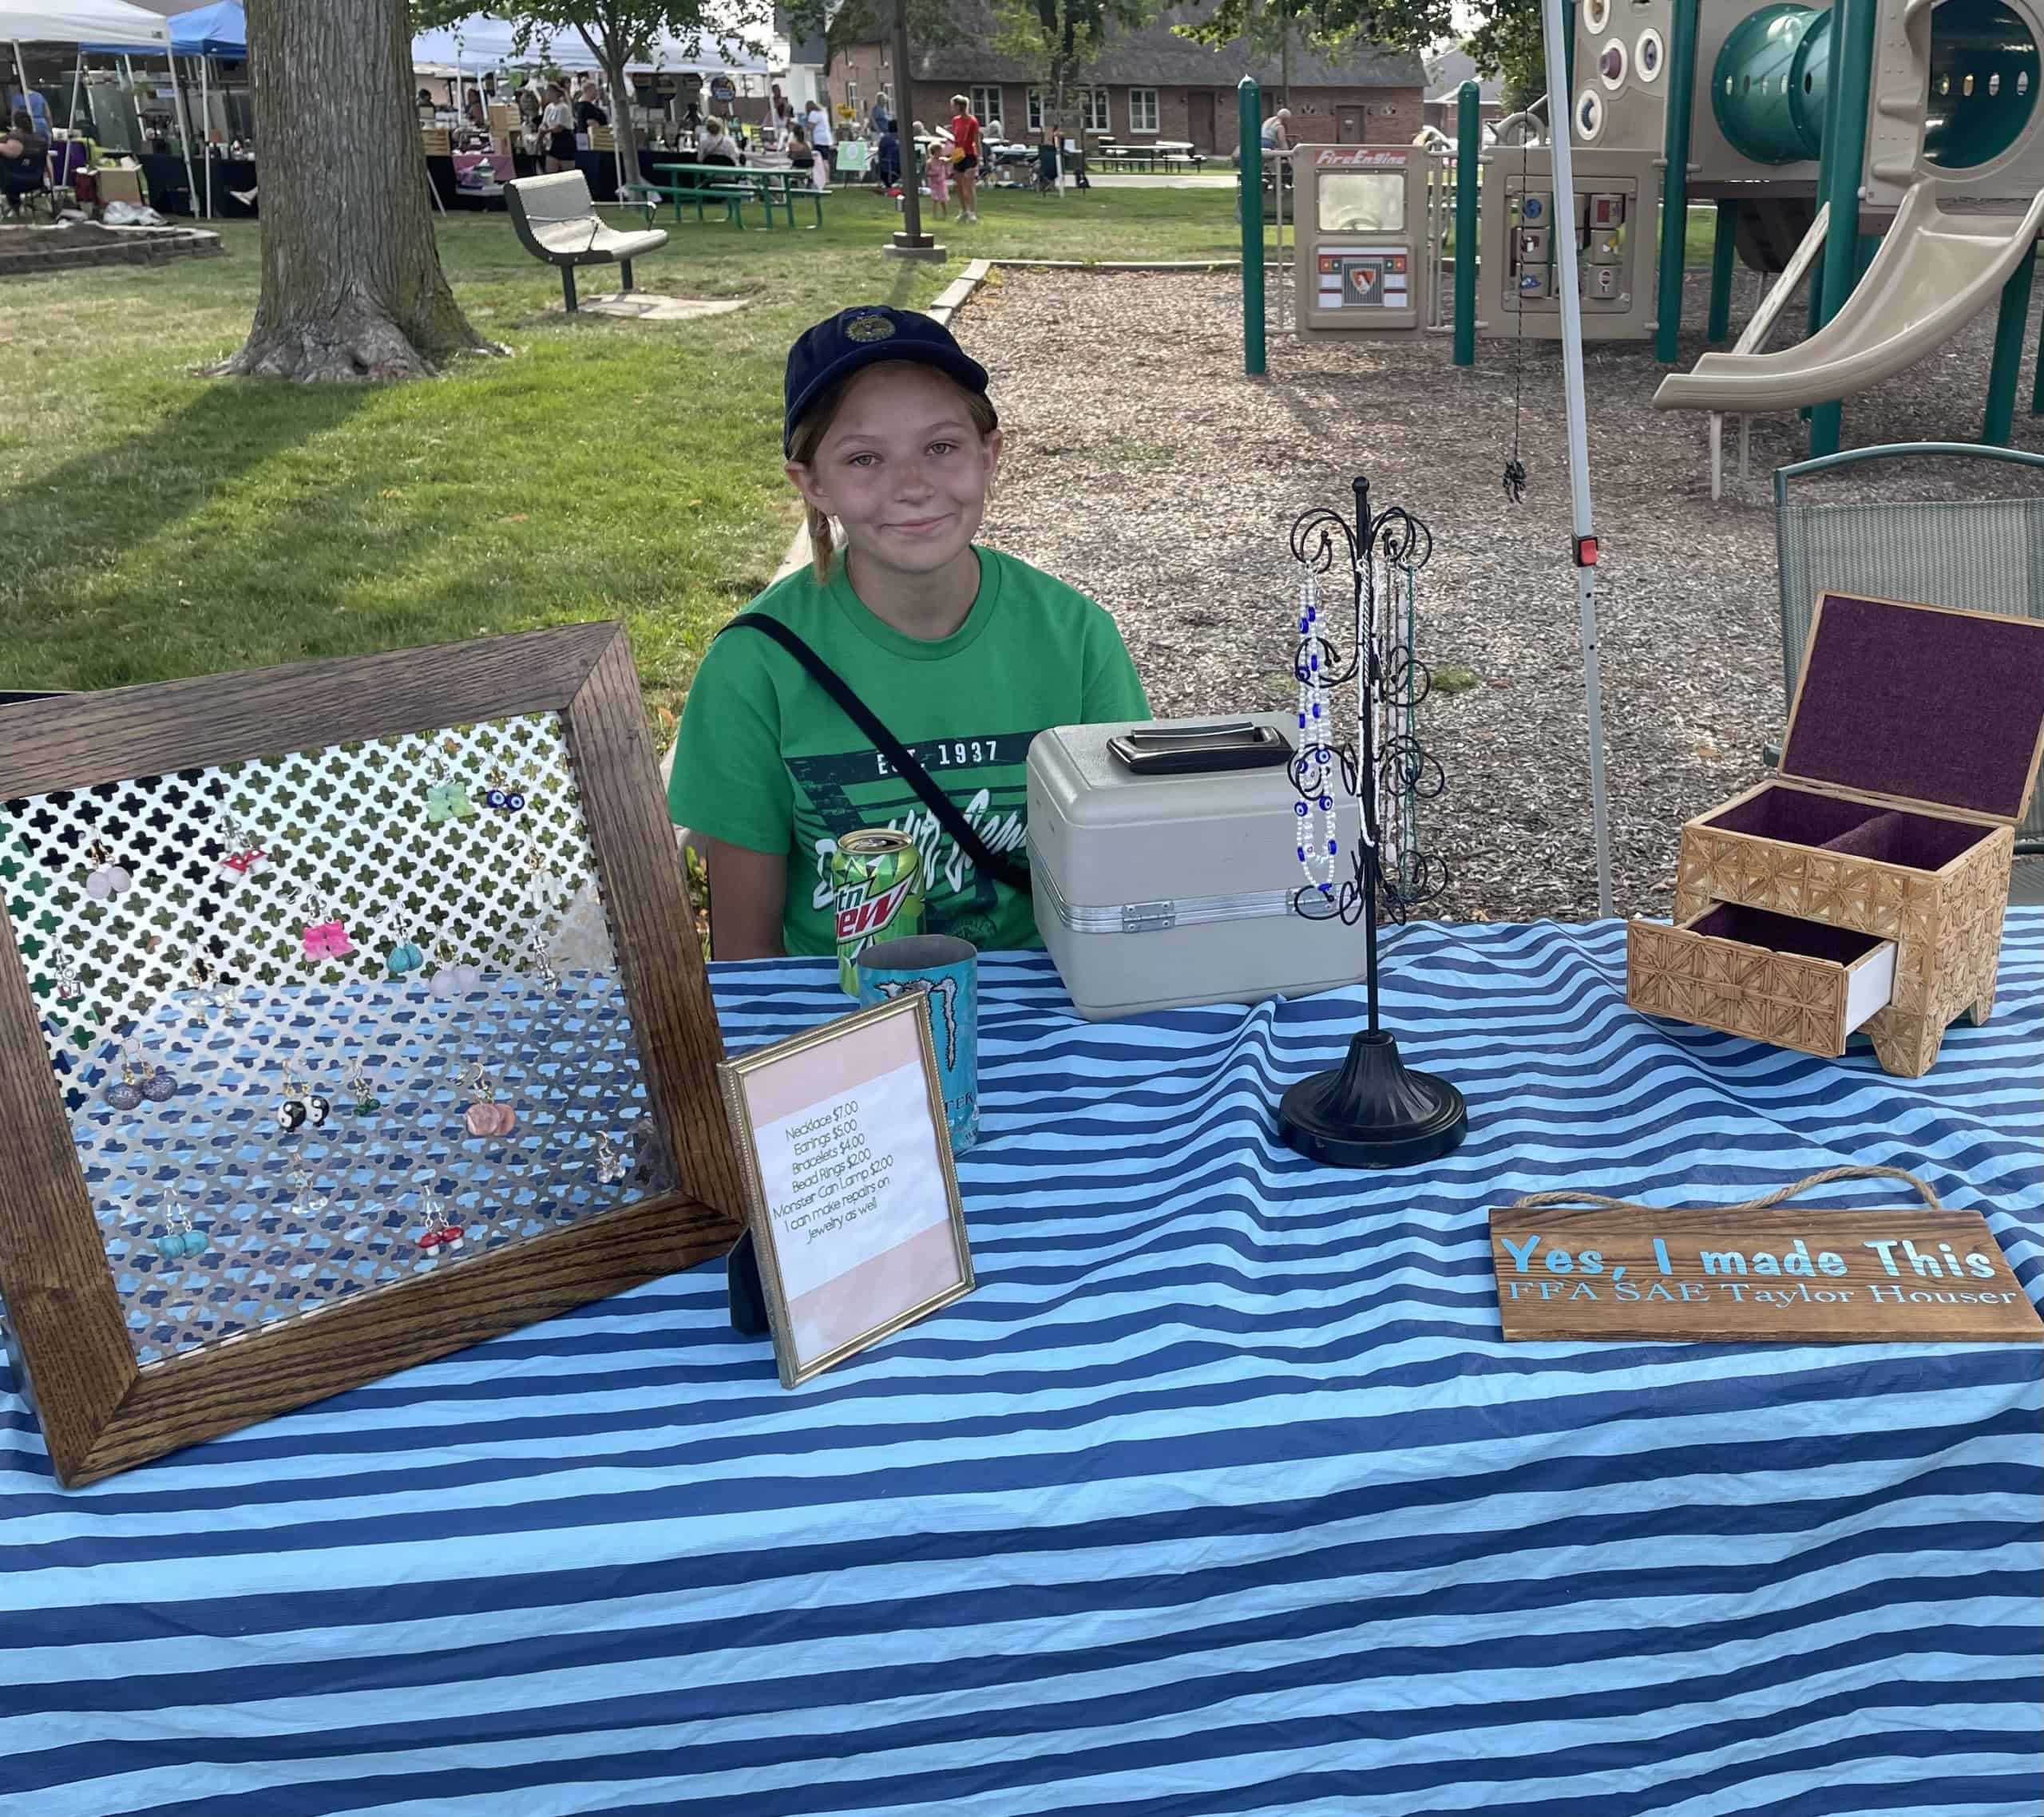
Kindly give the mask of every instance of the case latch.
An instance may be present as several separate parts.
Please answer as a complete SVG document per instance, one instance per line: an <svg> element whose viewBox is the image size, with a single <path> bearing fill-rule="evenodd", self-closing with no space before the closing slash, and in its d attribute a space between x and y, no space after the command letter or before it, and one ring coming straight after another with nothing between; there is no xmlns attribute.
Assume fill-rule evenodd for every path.
<svg viewBox="0 0 2044 1817"><path fill-rule="evenodd" d="M1177 919L1175 904L1169 901L1123 905L1121 908L1121 931L1126 933L1170 930L1175 926Z"/></svg>

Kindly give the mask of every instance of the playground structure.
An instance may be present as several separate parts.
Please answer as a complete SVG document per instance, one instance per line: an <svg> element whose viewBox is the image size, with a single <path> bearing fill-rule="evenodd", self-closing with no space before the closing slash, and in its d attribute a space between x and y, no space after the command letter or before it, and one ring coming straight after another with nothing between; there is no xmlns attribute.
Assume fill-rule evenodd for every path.
<svg viewBox="0 0 2044 1817"><path fill-rule="evenodd" d="M1456 148L1301 146L1296 152L1296 324L1302 335L1452 332L1457 364L1473 363L1476 337L1545 338L1561 333L1559 238L1571 232L1583 339L1650 341L1664 363L1677 359L1688 208L1695 201L1716 208L1708 339L1726 339L1734 262L1808 289L1807 337L1770 352L1760 343L1783 320L1785 297L1771 295L1760 331L1662 381L1655 406L1733 414L1810 410L1813 453L1836 449L1840 400L1914 366L1996 302L2000 311L1982 440L2004 444L2010 436L2036 242L2044 227L2044 121L2039 117L2041 0L1577 0L1563 84L1575 169L1572 201L1556 196L1554 148L1520 121L1520 143L1481 146L1472 84L1465 93Z"/></svg>

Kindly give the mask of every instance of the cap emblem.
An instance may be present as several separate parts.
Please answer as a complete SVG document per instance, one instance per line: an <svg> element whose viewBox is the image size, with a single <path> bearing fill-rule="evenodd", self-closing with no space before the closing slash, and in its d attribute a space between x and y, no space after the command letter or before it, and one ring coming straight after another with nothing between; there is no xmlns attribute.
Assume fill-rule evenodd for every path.
<svg viewBox="0 0 2044 1817"><path fill-rule="evenodd" d="M894 323L884 315L873 314L856 316L846 325L845 332L848 338L861 343L875 342L892 337L897 331Z"/></svg>

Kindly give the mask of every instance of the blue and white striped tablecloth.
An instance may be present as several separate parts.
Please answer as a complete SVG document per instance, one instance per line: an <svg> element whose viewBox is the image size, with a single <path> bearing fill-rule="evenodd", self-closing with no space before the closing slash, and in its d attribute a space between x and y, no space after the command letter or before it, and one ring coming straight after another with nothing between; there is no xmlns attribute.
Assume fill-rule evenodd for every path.
<svg viewBox="0 0 2044 1817"><path fill-rule="evenodd" d="M778 1387L766 1345L731 1336L714 1264L69 1494L54 1488L36 1430L0 1378L0 1803L5 1817L552 1817L597 1811L681 1817L1417 1817L1472 1811L1520 1817L2035 1817L2040 1807L2040 1352L2023 1347L1506 1346L1499 1341L1483 1208L1563 1183L1671 1204L1735 1199L1839 1162L1899 1163L1990 1219L2032 1296L2044 1298L2038 1114L2044 1084L2044 917L2011 915L1996 1019L1955 1029L1927 1079L1887 1078L1862 1047L1835 1064L1638 1017L1624 1007L1620 928L1415 926L1392 947L1386 1009L1408 1056L1464 1087L1472 1135L1452 1158L1408 1178L1318 1170L1272 1143L1270 1106L1284 1083L1332 1063L1358 1013L1354 994L1086 1026L1040 956L987 960L981 1041L985 1138L961 1165L980 1290L795 1393ZM787 1033L844 1008L826 964L722 968L717 992L734 1047Z"/></svg>

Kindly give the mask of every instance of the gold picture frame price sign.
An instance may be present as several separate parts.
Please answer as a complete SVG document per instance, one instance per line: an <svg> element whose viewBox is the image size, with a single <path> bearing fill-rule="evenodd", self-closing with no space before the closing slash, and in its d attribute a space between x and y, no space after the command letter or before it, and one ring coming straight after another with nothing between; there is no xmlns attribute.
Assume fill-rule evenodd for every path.
<svg viewBox="0 0 2044 1817"><path fill-rule="evenodd" d="M912 992L719 1065L726 1112L740 1154L754 1254L782 1384L790 1389L972 1291L975 1282L949 1135L937 1060L924 995Z"/></svg>
<svg viewBox="0 0 2044 1817"><path fill-rule="evenodd" d="M737 1237L742 1193L715 1085L722 1047L679 856L647 740L644 703L622 627L597 623L431 648L34 701L0 710L0 1120L10 1157L0 1183L0 1320L61 1483L77 1486L710 1258Z"/></svg>

